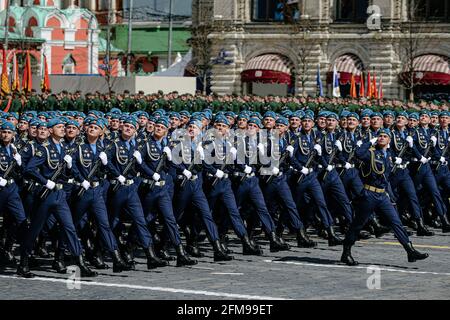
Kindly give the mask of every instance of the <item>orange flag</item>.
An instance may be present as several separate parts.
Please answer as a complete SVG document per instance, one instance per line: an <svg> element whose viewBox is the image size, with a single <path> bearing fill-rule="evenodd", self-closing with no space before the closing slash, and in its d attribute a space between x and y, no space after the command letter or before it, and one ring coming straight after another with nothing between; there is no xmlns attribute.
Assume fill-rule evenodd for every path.
<svg viewBox="0 0 450 320"><path fill-rule="evenodd" d="M367 82L367 97L370 99L372 96L372 84L371 80L370 71L368 71Z"/></svg>
<svg viewBox="0 0 450 320"><path fill-rule="evenodd" d="M41 88L42 92L46 92L50 90L50 83L48 71L48 67L47 60L45 55L43 55L43 75L41 83Z"/></svg>
<svg viewBox="0 0 450 320"><path fill-rule="evenodd" d="M374 72L373 79L373 87L372 92L373 98L378 99L378 91L377 89L376 76Z"/></svg>
<svg viewBox="0 0 450 320"><path fill-rule="evenodd" d="M3 111L3 112L7 112L5 113L9 112L10 106L11 108L12 100L14 99L10 98L8 101L8 103L6 107Z"/></svg>
<svg viewBox="0 0 450 320"><path fill-rule="evenodd" d="M20 87L19 70L18 62L16 52L14 52L13 59L13 72L12 85L11 89L14 91L20 91L21 89Z"/></svg>
<svg viewBox="0 0 450 320"><path fill-rule="evenodd" d="M352 73L351 78L350 94L352 98L356 98L357 96L356 89L356 85L354 76Z"/></svg>
<svg viewBox="0 0 450 320"><path fill-rule="evenodd" d="M30 55L29 51L27 51L26 62L25 62L23 79L22 84L23 89L25 93L30 93L32 88L32 79L31 64Z"/></svg>
<svg viewBox="0 0 450 320"><path fill-rule="evenodd" d="M10 93L10 88L8 75L7 62L7 57L6 50L3 49L3 63L1 77L1 91L2 95L5 95Z"/></svg>
<svg viewBox="0 0 450 320"><path fill-rule="evenodd" d="M359 91L359 97L364 97L365 95L364 80L364 75L365 74L361 73L361 79Z"/></svg>

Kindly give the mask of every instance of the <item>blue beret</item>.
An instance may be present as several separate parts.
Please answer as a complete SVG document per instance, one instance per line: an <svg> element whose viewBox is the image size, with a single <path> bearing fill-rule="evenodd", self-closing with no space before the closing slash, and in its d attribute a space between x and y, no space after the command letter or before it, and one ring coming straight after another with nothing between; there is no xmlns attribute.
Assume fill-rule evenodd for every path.
<svg viewBox="0 0 450 320"><path fill-rule="evenodd" d="M226 112L225 115L226 117L230 117L235 118L236 116L236 114L234 112L230 111Z"/></svg>
<svg viewBox="0 0 450 320"><path fill-rule="evenodd" d="M318 117L325 117L325 119L328 115L329 113L330 112L326 110L322 110L318 113ZM309 111L308 109L307 111Z"/></svg>
<svg viewBox="0 0 450 320"><path fill-rule="evenodd" d="M47 113L42 111L43 112L39 112L38 115L38 117L42 117L40 116L47 118L48 116L48 114Z"/></svg>
<svg viewBox="0 0 450 320"><path fill-rule="evenodd" d="M1 130L6 130L15 131L15 126L10 122L6 121L0 126Z"/></svg>
<svg viewBox="0 0 450 320"><path fill-rule="evenodd" d="M48 123L44 121L39 121L37 125L37 128L43 127L47 128L48 127Z"/></svg>
<svg viewBox="0 0 450 320"><path fill-rule="evenodd" d="M276 124L282 124L286 126L290 125L289 124L288 119L284 117L280 117L276 120Z"/></svg>
<svg viewBox="0 0 450 320"><path fill-rule="evenodd" d="M262 124L260 119L256 117L253 117L248 120L248 124L256 124L259 128L263 128Z"/></svg>
<svg viewBox="0 0 450 320"><path fill-rule="evenodd" d="M69 120L66 122L66 126L71 125L75 126L75 127L79 128L79 126L80 126L78 122L74 120Z"/></svg>
<svg viewBox="0 0 450 320"><path fill-rule="evenodd" d="M339 120L339 116L337 114L333 112L329 112L326 117L328 118L332 118L338 120Z"/></svg>
<svg viewBox="0 0 450 320"><path fill-rule="evenodd" d="M431 111L431 116L439 116L439 112L437 111Z"/></svg>
<svg viewBox="0 0 450 320"><path fill-rule="evenodd" d="M41 122L41 120L37 118L34 118L30 120L29 125L32 126L38 126L39 122Z"/></svg>
<svg viewBox="0 0 450 320"><path fill-rule="evenodd" d="M250 117L256 117L260 119L262 119L263 118L261 114L258 112L254 112L252 113L251 113Z"/></svg>
<svg viewBox="0 0 450 320"><path fill-rule="evenodd" d="M191 116L189 112L187 110L184 110L180 111L180 116L184 116L189 118Z"/></svg>
<svg viewBox="0 0 450 320"><path fill-rule="evenodd" d="M415 112L412 113L408 115L410 116L407 118L412 119L419 120L419 114Z"/></svg>
<svg viewBox="0 0 450 320"><path fill-rule="evenodd" d="M430 117L430 112L427 110L423 110L420 112L420 116L425 115Z"/></svg>
<svg viewBox="0 0 450 320"><path fill-rule="evenodd" d="M395 119L395 113L391 110L387 110L383 111L383 117L390 116L394 117Z"/></svg>
<svg viewBox="0 0 450 320"><path fill-rule="evenodd" d="M47 127L50 128L51 128L57 125L64 124L65 124L63 120L59 117L55 117L55 118L50 119L47 124Z"/></svg>
<svg viewBox="0 0 450 320"><path fill-rule="evenodd" d="M450 116L450 112L448 111L443 111L438 115L441 117L446 116Z"/></svg>
<svg viewBox="0 0 450 320"><path fill-rule="evenodd" d="M192 117L188 123L188 125L194 125L198 127L200 129L202 128L202 124L201 120L199 120L194 117Z"/></svg>
<svg viewBox="0 0 450 320"><path fill-rule="evenodd" d="M386 128L381 128L378 133L378 135L383 134L385 134L391 136L391 132L390 129Z"/></svg>
<svg viewBox="0 0 450 320"><path fill-rule="evenodd" d="M341 118L345 118L349 116L348 115L351 113L347 110L342 110L341 114L340 115Z"/></svg>
<svg viewBox="0 0 450 320"><path fill-rule="evenodd" d="M291 114L289 118L291 118L296 117L302 119L305 114L305 112L301 110L299 110L295 111L295 112Z"/></svg>
<svg viewBox="0 0 450 320"><path fill-rule="evenodd" d="M365 109L361 112L361 116L362 118L365 117L371 117L371 116L373 112L371 109Z"/></svg>
<svg viewBox="0 0 450 320"><path fill-rule="evenodd" d="M359 115L355 112L349 112L347 116L347 118L348 118L352 117L357 119L358 120L360 119Z"/></svg>
<svg viewBox="0 0 450 320"><path fill-rule="evenodd" d="M155 123L156 121L158 119L153 116L149 116L148 121L151 122Z"/></svg>
<svg viewBox="0 0 450 320"><path fill-rule="evenodd" d="M165 115L165 111L161 109L156 109L158 110L154 111L152 115L155 117L159 117Z"/></svg>
<svg viewBox="0 0 450 320"><path fill-rule="evenodd" d="M282 116L288 118L294 113L290 110L288 109L285 110L284 109L281 113Z"/></svg>
<svg viewBox="0 0 450 320"><path fill-rule="evenodd" d="M228 119L224 116L219 116L214 119L215 124L216 123L220 123L224 124L228 126L230 126L230 123Z"/></svg>
<svg viewBox="0 0 450 320"><path fill-rule="evenodd" d="M8 117L13 117L17 119L19 119L19 117L18 113L14 112L9 112L8 116L6 117L10 118Z"/></svg>
<svg viewBox="0 0 450 320"><path fill-rule="evenodd" d="M166 116L162 116L157 119L155 119L155 124L161 124L165 126L167 128L169 128L169 118Z"/></svg>
<svg viewBox="0 0 450 320"><path fill-rule="evenodd" d="M177 112L170 112L169 115L170 118L175 118L180 119L181 117L179 113Z"/></svg>
<svg viewBox="0 0 450 320"><path fill-rule="evenodd" d="M125 118L123 122L129 124L133 125L136 129L138 125L136 117L132 116L129 116Z"/></svg>
<svg viewBox="0 0 450 320"><path fill-rule="evenodd" d="M383 117L381 113L379 112L373 112L370 116L371 118L375 117L379 117L382 118Z"/></svg>
<svg viewBox="0 0 450 320"><path fill-rule="evenodd" d="M243 119L248 120L249 118L248 114L246 113L242 113L244 112L240 113L237 117L237 120L239 120Z"/></svg>
<svg viewBox="0 0 450 320"><path fill-rule="evenodd" d="M264 115L264 118L270 117L271 118L276 119L277 117L275 112L271 111L267 111Z"/></svg>
<svg viewBox="0 0 450 320"><path fill-rule="evenodd" d="M402 116L406 118L408 118L408 113L405 111L401 111L397 113L397 117Z"/></svg>
<svg viewBox="0 0 450 320"><path fill-rule="evenodd" d="M110 111L111 113L116 114L121 114L122 112L120 109L116 108L112 108Z"/></svg>
<svg viewBox="0 0 450 320"><path fill-rule="evenodd" d="M106 126L105 125L103 121L99 118L100 119L96 119L92 121L90 121L90 125L96 125L102 129Z"/></svg>
<svg viewBox="0 0 450 320"><path fill-rule="evenodd" d="M141 111L139 115L139 117L146 117L148 119L149 118L149 114L145 111Z"/></svg>

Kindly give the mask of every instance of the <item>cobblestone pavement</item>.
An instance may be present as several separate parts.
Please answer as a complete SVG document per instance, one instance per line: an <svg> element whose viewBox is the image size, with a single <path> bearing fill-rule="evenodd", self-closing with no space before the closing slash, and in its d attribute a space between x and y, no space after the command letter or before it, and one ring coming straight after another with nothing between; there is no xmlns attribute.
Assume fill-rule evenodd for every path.
<svg viewBox="0 0 450 320"><path fill-rule="evenodd" d="M138 259L137 270L115 274L111 269L99 271L100 275L96 278L82 279L79 289L73 287L73 282L67 283L68 276L55 273L50 267L51 260L45 261L39 271L32 270L38 277L31 279L16 278L14 269L7 268L0 272L0 299L184 299L378 299L450 299L450 234L443 234L436 230L437 234L430 238L411 237L417 249L431 254L428 259L414 263L408 263L405 252L392 235L387 235L379 239L374 238L358 242L353 251L353 255L361 264L356 267L348 267L339 262L342 247L328 247L325 241L312 236L320 245L314 249L303 249L295 247L295 238L287 237L293 247L289 252L270 253L267 241L259 240L265 249L263 257L242 256L240 244L232 238L229 246L234 252L235 260L225 263L213 263L212 252L207 245L203 244L206 255L197 266L186 268L177 268L174 261L170 267L147 270L144 257ZM374 273L368 271L370 266L380 268ZM380 275L379 281L374 276Z"/></svg>

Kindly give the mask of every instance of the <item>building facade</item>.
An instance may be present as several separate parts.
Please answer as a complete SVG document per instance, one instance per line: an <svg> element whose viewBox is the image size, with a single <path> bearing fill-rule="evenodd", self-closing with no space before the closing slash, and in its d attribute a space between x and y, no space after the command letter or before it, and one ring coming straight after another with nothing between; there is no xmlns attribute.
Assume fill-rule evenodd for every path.
<svg viewBox="0 0 450 320"><path fill-rule="evenodd" d="M341 91L345 94L349 89L349 83L353 75L358 86L367 78L367 73L375 74L378 82L382 77L384 98L405 98L411 88L417 95L444 92L450 93L450 0L415 0L193 0L193 30L206 25L212 26L208 36L210 43L211 90L220 94L267 93L288 93L316 95L318 71L326 94L331 94L330 73L335 65L340 75ZM197 42L194 54L200 61L205 55L201 53L206 48Z"/></svg>

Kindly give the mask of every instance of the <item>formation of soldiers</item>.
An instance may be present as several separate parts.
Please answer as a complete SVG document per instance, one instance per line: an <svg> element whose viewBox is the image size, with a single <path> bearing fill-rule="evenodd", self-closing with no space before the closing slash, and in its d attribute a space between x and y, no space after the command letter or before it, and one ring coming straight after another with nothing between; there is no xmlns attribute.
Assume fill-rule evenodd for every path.
<svg viewBox="0 0 450 320"><path fill-rule="evenodd" d="M406 251L409 262L428 258L427 254L416 250L408 237L412 234L404 226L412 228L420 236L434 236L433 227L450 233L448 215L450 182L448 146L450 139L448 128L450 114L446 103L431 102L417 112L402 104L395 107L373 106L371 101L354 102L326 100L283 102L276 108L266 101L259 107L264 113L245 103L239 104L237 112L229 110L234 101L201 97L201 110L196 102L187 110L173 111L177 94L172 94L162 106L124 108L90 105L86 112L73 109L37 111L50 105L47 97L30 110L21 103L21 115L14 111L1 114L0 139L0 212L3 216L0 243L0 268L17 266L17 275L31 278L40 258L53 258L52 268L59 273L66 273L66 255L68 251L84 277L97 276L95 269L109 268L104 261L105 255L112 258L114 272L134 270L135 256L144 251L149 269L167 266L172 259L180 267L198 264L196 258L204 255L198 244L206 240L212 246L214 262L233 260L232 252L227 248L228 235L232 230L241 242L243 255L263 255L263 248L257 241L258 232L266 235L271 253L291 249L285 234L295 233L297 246L303 248L317 247L317 243L309 238L308 230L327 240L329 246L343 246L341 262L356 266L350 248L358 240L393 232ZM195 100L185 96L182 107ZM146 100L155 102L160 94ZM336 235L338 229L345 239ZM218 100L222 105L211 106Z"/></svg>

